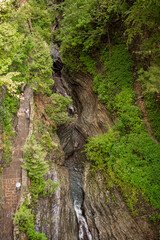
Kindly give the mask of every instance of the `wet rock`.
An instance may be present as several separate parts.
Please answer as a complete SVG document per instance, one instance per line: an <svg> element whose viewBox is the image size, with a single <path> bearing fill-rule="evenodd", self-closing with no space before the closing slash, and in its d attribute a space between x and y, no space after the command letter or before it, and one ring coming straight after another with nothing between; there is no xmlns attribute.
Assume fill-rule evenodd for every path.
<svg viewBox="0 0 160 240"><path fill-rule="evenodd" d="M57 49L57 46L56 45L52 45L51 48L51 54L53 61L53 70L56 72L60 72L62 70L63 66L63 64L59 53Z"/></svg>
<svg viewBox="0 0 160 240"><path fill-rule="evenodd" d="M60 76L61 85L57 84L57 92L60 88L63 93L67 92L68 95L72 96L73 101L73 105L76 110L77 117L72 110L72 114L75 119L73 123L69 124L65 124L58 129L58 133L62 147L64 151L66 160L65 164L68 168L70 172L70 177L72 194L75 199L77 195L74 187L72 187L76 181L74 176L77 176L77 182L80 182L80 188L77 185L77 189L81 189L79 192L83 192L84 201L83 202L84 211L83 215L86 219L89 230L94 240L141 240L154 240L158 239L158 233L150 223L148 218L144 216L139 216L139 218L133 218L119 192L116 188L111 191L105 186L103 176L96 174L91 185L90 181L89 166L87 163L85 170L81 172L83 176L83 191L82 188L82 183L79 177L79 165L82 170L83 168L83 163L86 162L86 158L81 152L86 141L87 137L91 137L103 133L107 132L110 127L114 124L111 117L103 104L99 103L97 96L93 91L93 85L91 77L82 75L71 76L63 70ZM79 229L82 229L83 235L82 239L86 238L85 232L86 230L79 220ZM76 161L78 161L78 166L77 168ZM81 235L79 231L79 240Z"/></svg>
<svg viewBox="0 0 160 240"><path fill-rule="evenodd" d="M37 205L36 222L36 230L40 232L44 232L44 233L48 240L78 240L78 229L76 217L74 210L73 201L71 194L70 187L69 175L68 170L64 167L59 167L54 164L54 165L48 174L47 178L57 182L57 180L60 184L59 190L55 192L52 196L40 199Z"/></svg>
<svg viewBox="0 0 160 240"><path fill-rule="evenodd" d="M70 76L68 72L62 71L62 80L63 82L67 82L69 94L73 97L74 106L76 109L76 114L78 114L78 118L76 123L81 133L82 131L85 136L86 137L90 136L90 137L98 134L106 132L113 124L112 120L105 106L99 102L97 95L93 92L93 82L91 76L81 75Z"/></svg>

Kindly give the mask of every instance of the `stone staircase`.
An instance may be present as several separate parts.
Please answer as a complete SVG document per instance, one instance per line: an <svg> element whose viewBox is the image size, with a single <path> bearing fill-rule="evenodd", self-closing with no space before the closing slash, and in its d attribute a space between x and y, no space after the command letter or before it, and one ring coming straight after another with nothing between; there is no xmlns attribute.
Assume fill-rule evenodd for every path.
<svg viewBox="0 0 160 240"><path fill-rule="evenodd" d="M24 92L24 94L20 99L20 107L18 113L17 112L18 121L16 129L16 135L17 133L15 140L13 144L12 159L12 161L9 167L5 168L4 168L2 176L2 203L0 215L0 240L12 240L14 239L13 234L13 215L16 211L17 206L20 199L21 191L16 189L16 183L19 182L22 184L22 169L21 167L22 163L20 160L23 156L22 148L25 143L26 140L29 132L29 126L30 122L26 117L23 109L30 108L30 101L32 93L31 89L27 88L26 88Z"/></svg>

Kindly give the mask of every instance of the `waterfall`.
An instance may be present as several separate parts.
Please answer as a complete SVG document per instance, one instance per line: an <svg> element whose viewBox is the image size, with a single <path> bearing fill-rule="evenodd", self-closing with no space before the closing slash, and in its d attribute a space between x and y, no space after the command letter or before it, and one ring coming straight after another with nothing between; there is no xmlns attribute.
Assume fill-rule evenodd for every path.
<svg viewBox="0 0 160 240"><path fill-rule="evenodd" d="M68 132L67 137L69 139L67 144L69 145L71 150L68 155L66 152L66 160L64 165L69 169L70 177L70 183L72 195L74 203L74 207L79 227L79 240L92 240L92 238L88 228L88 226L83 213L82 208L84 196L82 186L82 182L83 166L85 159L85 155L81 153L82 148L84 144L84 140L80 139L82 138L80 134L77 130L76 125L71 126L66 124L65 131L63 127L62 128L62 132L64 131ZM69 94L67 91L64 81L61 77L62 64L60 64L60 58L56 49L52 48L51 52L53 56L54 65L53 63L54 76L56 91L58 93L68 98ZM69 115L76 119L77 115L76 106L73 105L68 108L68 115ZM61 130L59 130L59 135L61 139ZM64 141L66 140L62 139L60 140Z"/></svg>

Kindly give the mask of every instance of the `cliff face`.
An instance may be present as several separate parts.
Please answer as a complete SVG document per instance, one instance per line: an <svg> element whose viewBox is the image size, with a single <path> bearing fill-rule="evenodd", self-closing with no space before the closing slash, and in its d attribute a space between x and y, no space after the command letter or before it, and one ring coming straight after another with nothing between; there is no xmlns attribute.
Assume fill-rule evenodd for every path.
<svg viewBox="0 0 160 240"><path fill-rule="evenodd" d="M56 92L61 91L61 95L70 95L73 99L73 105L69 107L68 114L73 117L73 121L65 124L58 128L58 135L60 139L60 144L57 138L57 146L61 144L63 151L61 149L58 157L53 151L52 161L54 162L51 169L46 176L46 180L49 179L60 183L59 189L54 195L44 198L40 198L35 208L36 218L36 231L44 232L47 239L67 240L70 239L76 240L77 239L85 240L89 239L102 240L107 240L114 239L121 240L130 239L149 240L158 238L158 230L150 222L144 214L136 218L132 216L121 195L116 187L111 189L107 183L105 178L102 173L98 172L91 174L90 164L87 162L85 154L82 152L87 138L107 131L113 124L113 123L104 105L99 102L96 95L93 91L91 77L81 75L69 77L65 71L61 74L56 75Z"/></svg>
<svg viewBox="0 0 160 240"><path fill-rule="evenodd" d="M85 163L86 159L81 151L85 143L86 137L90 137L107 131L113 124L113 123L105 107L98 101L97 96L93 93L92 82L90 78L86 76L69 77L65 74L62 78L62 82L65 80L72 96L76 107L76 114L74 124L66 125L59 130L59 136L61 140L61 143L65 153L66 159L66 163L68 162L71 176L72 174L72 170L70 166L75 164L75 161L78 161L85 165L82 172L82 182L81 182L84 194L84 198L81 206L88 225L88 227L93 239L102 240L115 239L119 240L122 239L157 239L158 232L148 219L144 214L136 218L131 215L120 193L115 187L111 190L109 188L102 174L97 172L92 176L90 172L90 165ZM77 133L74 135L73 129ZM85 239L83 234L83 239Z"/></svg>
<svg viewBox="0 0 160 240"><path fill-rule="evenodd" d="M44 198L40 198L34 209L36 215L36 219L35 223L36 231L43 232L48 239L65 240L69 239L74 240L78 239L85 240L89 239L102 240L108 240L112 239L123 240L128 239L132 240L136 239L141 240L154 240L158 239L158 227L153 226L146 215L142 214L137 217L133 217L127 207L118 189L115 187L111 189L108 185L103 174L97 171L95 174L91 174L90 164L87 162L86 157L83 151L87 138L103 133L107 132L109 128L113 126L113 122L104 105L99 102L97 96L93 91L92 79L88 76L83 75L71 76L66 72L62 70L62 74L55 74L56 84L56 91L65 96L72 96L73 100L73 105L68 108L68 114L73 118L71 122L65 124L58 128L57 132L60 139L60 144L56 135L54 139L59 149L59 154L53 151L51 156L52 166L50 170L45 177L61 184L59 188L53 195ZM16 152L17 145L21 155L20 147L24 144L30 128L26 119L23 113L23 109L29 106L30 94L26 92L22 100L18 114L16 145L14 145L13 152L13 157ZM4 189L3 196L5 205L2 205L1 228L4 227L1 232L1 236L2 240L13 239L12 230L12 216L4 213L7 211L11 213L15 211L17 200L12 199L12 204L7 203L5 192L8 187L2 183ZM3 179L12 177L8 172L11 168L4 170ZM28 239L24 236L15 234L14 239ZM13 160L12 168L17 166ZM6 231L6 224L11 227ZM14 209L11 208L13 203Z"/></svg>
<svg viewBox="0 0 160 240"><path fill-rule="evenodd" d="M90 166L88 163L85 168L83 182L83 188L85 192L84 209L88 224L92 234L93 238L97 240L99 239L104 240L115 239L119 240L132 239L140 239L138 240L147 239L157 239L158 236L155 230L145 215L143 215L137 218L132 216L127 207L124 201L121 196L120 192L115 188L111 190L106 187L106 181L101 173L96 173L91 176L90 170Z"/></svg>
<svg viewBox="0 0 160 240"><path fill-rule="evenodd" d="M88 226L87 229L83 221L79 221L79 215L77 215L79 230L79 239L99 239L103 240L112 239L157 239L157 230L153 227L148 218L143 215L137 218L133 218L119 192L115 187L111 192L110 190L105 182L103 175L97 173L92 177L90 173L90 165L86 164L86 159L85 155L82 151L87 138L107 131L113 124L113 123L104 105L99 102L96 95L93 91L91 78L81 75L72 77L63 72L61 76L56 76L56 83L57 91L61 91L61 94L66 95L71 95L73 99L73 105L69 114L73 116L73 121L60 127L58 130L60 141L65 154L64 167L59 167L59 174L69 170L70 177L65 173L65 189L61 188L61 194L63 198L59 197L61 208L62 215L57 214L59 220L59 226L64 226L56 229L60 229L57 239L61 239L61 234L66 228L66 236L64 233L62 239L68 239L68 234L72 232L71 228L66 225L68 220L70 222L69 226L71 226L76 230L76 234L71 234L69 238L78 239L78 230L76 226L75 218L70 217L74 213L73 209L77 207L77 201L82 211L83 216ZM73 201L70 201L67 193L71 189ZM68 216L67 221L65 220L66 212ZM66 205L62 204L65 198ZM81 234L81 228L83 229ZM66 186L68 190L66 191Z"/></svg>
<svg viewBox="0 0 160 240"><path fill-rule="evenodd" d="M76 240L78 237L78 229L76 217L73 205L73 202L71 194L70 187L69 175L68 171L65 167L61 167L54 164L51 169L47 174L47 178L60 183L60 187L52 197L41 198L38 203L36 207L36 230L40 232L44 232L47 239L55 239L59 240L62 239L66 239Z"/></svg>
<svg viewBox="0 0 160 240"><path fill-rule="evenodd" d="M2 11L0 21L0 39L2 43L0 70L0 84L2 89L0 96L0 168L0 187L0 239L4 240L37 239L45 237L49 240L108 240L112 239L121 240L155 240L160 239L160 213L159 162L160 149L159 144L160 94L159 81L159 15L160 5L155 1L100 1L95 0L81 1L68 0L20 1L5 1L0 7ZM98 141L97 149L102 157L99 162L103 163L103 171L98 170L99 165L92 159L94 165L89 164L84 151L84 147L88 138L109 132L107 141L108 145ZM22 234L18 231L18 226L13 227L13 215L27 197L25 208L29 214L30 219L37 218L29 225L32 229L30 237L25 226ZM27 177L27 172L21 168L21 159L27 160L22 151L22 147L32 135L35 143L29 146L33 151L29 159L31 164L27 169L28 173L32 167L31 182ZM15 91L16 83L22 80L35 90L35 109L33 102L32 90L27 87L21 88L21 94L19 111L17 101L12 99L9 89ZM130 199L124 194L125 188L121 188L123 183L137 190L133 193L137 208L133 217L131 202L129 210ZM52 180L60 184L58 190L50 192L46 185L47 180ZM25 108L30 108L32 117L28 120L23 112ZM19 222L25 225L25 216L24 210ZM22 183L21 190L16 189L16 182ZM148 199L143 202L143 193L147 195ZM140 65L142 66L141 73L137 73ZM45 236L40 234L37 238L37 232L43 232ZM60 55L58 48L63 56L63 62ZM67 102L71 104L66 110ZM73 118L63 124L69 117ZM116 178L114 183L111 174ZM92 90L94 81L94 89L98 95ZM54 41L49 47L49 41ZM6 102L1 102L5 96ZM37 175L42 177L37 181ZM153 226L153 220L158 224ZM56 91L57 99L53 96ZM155 208L151 208L150 201ZM73 99L72 105L69 96ZM112 130L114 135L109 135ZM91 154L95 151L92 147ZM50 169L47 174L45 169ZM109 145L109 151L105 151ZM34 189L30 189L31 183ZM141 82L137 82L138 77Z"/></svg>

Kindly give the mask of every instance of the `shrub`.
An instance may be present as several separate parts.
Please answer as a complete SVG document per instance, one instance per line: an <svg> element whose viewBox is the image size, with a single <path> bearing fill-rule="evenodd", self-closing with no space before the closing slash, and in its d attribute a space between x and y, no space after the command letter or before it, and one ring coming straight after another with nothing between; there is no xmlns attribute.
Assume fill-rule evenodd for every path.
<svg viewBox="0 0 160 240"><path fill-rule="evenodd" d="M66 98L62 96L55 93L50 96L51 102L50 104L46 105L45 110L50 119L50 120L54 122L56 126L58 126L65 123L67 120L71 120L71 119L66 111L67 106L69 106L72 102L71 98L70 97Z"/></svg>
<svg viewBox="0 0 160 240"><path fill-rule="evenodd" d="M9 165L12 159L12 143L11 141L14 135L13 130L13 118L19 106L19 100L13 96L9 93L6 93L4 98L1 103L0 110L0 120L2 124L3 132L3 143L4 147L3 150L3 154L2 154L5 164Z"/></svg>
<svg viewBox="0 0 160 240"><path fill-rule="evenodd" d="M28 176L32 179L40 179L46 174L49 169L49 167L46 161L45 160L46 153L43 148L36 140L34 136L33 134L30 139L29 138L23 148L24 154L25 155L24 159L21 160L23 163L22 167L28 171Z"/></svg>
<svg viewBox="0 0 160 240"><path fill-rule="evenodd" d="M133 80L132 71L133 63L129 54L123 45L118 46L113 46L112 55L110 59L105 55L104 59L105 73L97 75L94 79L94 89L98 92L100 100L105 103L107 108L116 114L117 120L115 126L111 129L106 134L91 138L86 145L86 154L88 159L93 162L94 166L101 170L105 170L110 169L114 172L117 179L117 185L120 186L119 182L122 181L121 188L124 193L123 185L128 184L137 189L148 197L152 205L160 210L160 189L159 184L160 180L159 173L160 169L159 164L160 146L154 140L149 137L139 109L134 104L135 95L132 86Z"/></svg>
<svg viewBox="0 0 160 240"><path fill-rule="evenodd" d="M28 209L28 208L25 202L24 202L22 206L20 207L18 212L15 215L14 219L14 223L17 224L20 232L26 233L29 238L29 239L36 240L47 240L47 239L44 235L44 233L35 232L34 217L35 216L31 213L31 209Z"/></svg>

